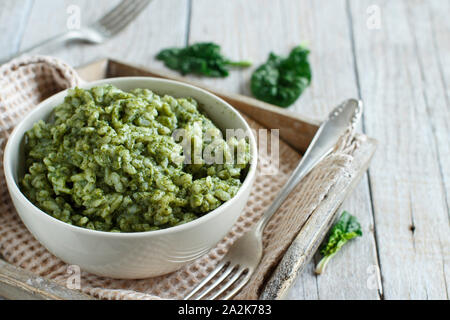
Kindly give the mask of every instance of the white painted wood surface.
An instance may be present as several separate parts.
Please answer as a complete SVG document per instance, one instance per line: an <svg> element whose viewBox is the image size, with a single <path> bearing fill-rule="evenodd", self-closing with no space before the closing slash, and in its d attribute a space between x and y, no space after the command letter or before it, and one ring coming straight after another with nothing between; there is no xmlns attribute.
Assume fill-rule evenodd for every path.
<svg viewBox="0 0 450 320"><path fill-rule="evenodd" d="M448 287L450 248L450 237L447 182L450 166L448 150L449 142L449 108L445 75L450 65L442 65L439 50L435 41L435 32L431 26L434 15L445 9L446 1L433 2L405 1L368 1L351 1L350 8L353 22L355 53L360 82L361 96L367 105L365 116L366 133L379 139L381 147L371 163L370 176L377 240L385 297L389 299L405 298L420 299L448 299ZM375 5L383 9L381 30L371 30L366 27L366 21L360 17L369 5ZM447 35L447 47L449 40L449 30L443 27L438 31Z"/></svg>
<svg viewBox="0 0 450 320"><path fill-rule="evenodd" d="M224 91L249 94L249 80L252 70L265 60L270 51L285 55L294 46L305 40L310 46L313 72L313 84L290 109L310 118L322 119L333 106L346 98L360 96L365 102L365 113L361 130L381 142L368 173L342 207L357 215L363 226L364 236L348 245L334 258L325 274L317 277L313 273L314 261L310 264L291 289L288 299L448 299L450 274L450 241L449 218L450 188L450 101L450 42L449 1L422 1L341 0L329 1L297 0L154 0L136 21L115 38L102 45L71 44L52 54L75 66L106 56L153 68L165 68L153 57L160 49L200 41L213 41L221 45L226 55L235 59L251 59L255 66L245 71L233 71L227 79L195 79ZM93 21L118 2L102 0L1 0L0 5L0 58L67 29L67 8L71 5L79 6L83 26ZM373 29L372 19L379 12L380 29ZM377 271L381 273L382 287L377 285Z"/></svg>

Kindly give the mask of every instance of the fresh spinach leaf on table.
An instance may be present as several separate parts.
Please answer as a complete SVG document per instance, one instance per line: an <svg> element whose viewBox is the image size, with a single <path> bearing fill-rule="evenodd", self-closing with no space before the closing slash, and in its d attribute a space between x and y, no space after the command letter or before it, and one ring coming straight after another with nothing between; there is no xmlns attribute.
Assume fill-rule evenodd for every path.
<svg viewBox="0 0 450 320"><path fill-rule="evenodd" d="M327 241L321 249L320 252L323 256L323 257L318 264L315 270L316 274L320 274L324 272L327 264L336 253L350 240L354 238L362 235L362 231L361 226L356 217L352 215L346 211L344 211L341 216L337 223L333 226L331 230Z"/></svg>
<svg viewBox="0 0 450 320"><path fill-rule="evenodd" d="M288 107L297 100L304 90L311 83L311 68L308 60L309 50L303 46L297 46L291 52L287 58L280 57L271 52L266 63L257 68L253 74L251 80L251 88L252 94L258 99L282 107Z"/></svg>
<svg viewBox="0 0 450 320"><path fill-rule="evenodd" d="M251 65L251 63L247 61L232 61L228 59L221 54L219 45L209 42L205 42L203 43L198 43L182 48L171 48L165 49L159 52L156 57L157 59L162 60L167 67L178 71L184 75L190 73L198 74L211 77L224 77L228 76L229 67L247 67Z"/></svg>

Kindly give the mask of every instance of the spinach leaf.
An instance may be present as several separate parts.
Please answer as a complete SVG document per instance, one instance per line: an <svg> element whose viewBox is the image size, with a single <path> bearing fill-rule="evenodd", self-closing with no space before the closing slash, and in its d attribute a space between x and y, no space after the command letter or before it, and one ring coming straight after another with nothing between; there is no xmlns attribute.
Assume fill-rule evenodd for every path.
<svg viewBox="0 0 450 320"><path fill-rule="evenodd" d="M171 48L165 49L159 52L156 57L157 59L162 60L167 67L178 71L184 75L190 73L198 74L211 77L224 77L228 76L229 67L247 67L251 65L251 63L247 61L232 61L224 57L220 52L220 46L210 42L206 42L204 43L198 43L182 48Z"/></svg>
<svg viewBox="0 0 450 320"><path fill-rule="evenodd" d="M297 46L291 52L287 58L283 58L271 52L266 63L257 68L253 74L251 80L251 91L255 97L263 101L283 107L287 107L294 103L302 93L306 87L308 87L311 81L311 69L308 60L309 50L302 46Z"/></svg>
<svg viewBox="0 0 450 320"><path fill-rule="evenodd" d="M322 247L320 251L323 256L321 260L318 264L315 270L316 274L320 274L324 272L326 266L331 259L342 247L348 241L354 238L362 235L361 225L360 224L355 216L353 216L346 211L344 211L338 221L333 227L330 232L328 240L324 246Z"/></svg>

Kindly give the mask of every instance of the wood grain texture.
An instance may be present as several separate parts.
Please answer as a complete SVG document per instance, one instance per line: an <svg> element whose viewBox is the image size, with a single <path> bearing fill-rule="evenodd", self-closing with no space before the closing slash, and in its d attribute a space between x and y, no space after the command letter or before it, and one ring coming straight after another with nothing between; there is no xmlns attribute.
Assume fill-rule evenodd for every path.
<svg viewBox="0 0 450 320"><path fill-rule="evenodd" d="M91 300L93 298L78 291L71 290L45 278L41 277L5 262L0 259L0 295L9 299L32 300Z"/></svg>
<svg viewBox="0 0 450 320"><path fill-rule="evenodd" d="M417 52L417 56L421 71L421 76L424 88L423 94L427 105L427 111L431 128L436 145L436 154L443 186L445 201L447 212L449 212L450 196L450 54L450 22L445 12L450 12L450 2L446 1L442 2L434 0L429 2L429 7L422 2L418 1L414 1L408 5L408 12L410 25L414 33L414 40ZM429 19L420 19L424 15Z"/></svg>
<svg viewBox="0 0 450 320"><path fill-rule="evenodd" d="M3 0L0 5L0 48L0 60L6 58L15 53L19 50L21 43L31 12L33 1L31 0Z"/></svg>
<svg viewBox="0 0 450 320"><path fill-rule="evenodd" d="M427 5L423 2L395 1L371 1L350 1L350 7L353 24L355 51L362 98L366 103L365 124L366 132L380 140L381 150L375 156L370 169L370 182L377 233L377 239L383 282L384 296L388 299L448 299L448 279L450 244L449 216L443 172L448 170L439 153L442 148L448 148L448 106L435 52L428 47L433 36L431 26L427 27L429 14ZM381 29L368 29L366 10L371 5L377 5L381 11ZM445 134L443 143L437 133Z"/></svg>
<svg viewBox="0 0 450 320"><path fill-rule="evenodd" d="M2 35L0 38L0 60L1 60L15 53L19 50L24 31L31 11L32 4L32 0L23 0L19 1L15 0L5 0L0 3L0 26L0 34ZM0 292L0 301L2 298Z"/></svg>

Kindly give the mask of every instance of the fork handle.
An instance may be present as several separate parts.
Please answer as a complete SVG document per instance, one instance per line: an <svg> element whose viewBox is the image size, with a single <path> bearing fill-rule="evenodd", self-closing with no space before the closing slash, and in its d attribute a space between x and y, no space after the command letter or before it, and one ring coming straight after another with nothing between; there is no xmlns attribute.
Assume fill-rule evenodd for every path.
<svg viewBox="0 0 450 320"><path fill-rule="evenodd" d="M354 127L359 119L362 112L362 101L354 99L350 99L345 101L331 112L328 117L321 125L315 135L306 152L288 180L279 192L275 199L254 227L258 233L262 234L265 227L272 216L277 211L288 196L303 178L327 155L332 151L338 140L350 126Z"/></svg>
<svg viewBox="0 0 450 320"><path fill-rule="evenodd" d="M39 48L41 50L45 52L49 52L60 47L67 41L76 39L80 39L80 32L76 30L73 30L66 32L45 40L30 47L20 51L10 56L4 60L0 60L0 65L7 62L12 59L32 51Z"/></svg>

